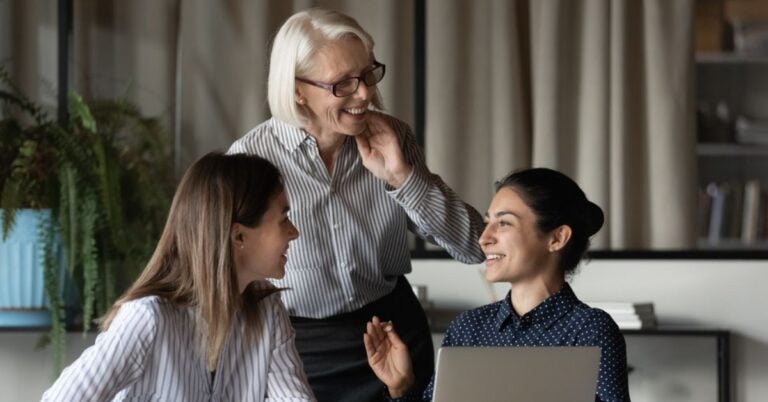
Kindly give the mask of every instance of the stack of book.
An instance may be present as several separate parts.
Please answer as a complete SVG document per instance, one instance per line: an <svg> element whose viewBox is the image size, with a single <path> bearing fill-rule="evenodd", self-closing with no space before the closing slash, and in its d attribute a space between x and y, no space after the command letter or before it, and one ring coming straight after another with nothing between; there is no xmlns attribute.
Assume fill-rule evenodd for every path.
<svg viewBox="0 0 768 402"><path fill-rule="evenodd" d="M587 304L594 308L600 309L608 313L621 329L642 329L655 328L657 324L653 303L649 302L638 303L628 302L593 302Z"/></svg>

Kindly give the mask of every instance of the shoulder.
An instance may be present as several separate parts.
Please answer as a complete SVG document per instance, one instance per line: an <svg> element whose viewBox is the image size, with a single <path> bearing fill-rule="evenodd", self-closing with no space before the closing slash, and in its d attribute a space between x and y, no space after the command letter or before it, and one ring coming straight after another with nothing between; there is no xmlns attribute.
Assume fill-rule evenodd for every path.
<svg viewBox="0 0 768 402"><path fill-rule="evenodd" d="M580 327L580 333L587 338L593 339L597 343L603 343L606 341L614 341L621 340L623 343L623 336L618 326L608 313L600 309L591 307L582 302L575 306L573 316L577 321Z"/></svg>
<svg viewBox="0 0 768 402"><path fill-rule="evenodd" d="M131 300L123 303L120 308L115 318L115 322L128 320L133 321L137 321L154 326L160 325L165 321L180 315L186 315L186 309L175 305L158 296L146 296L140 298Z"/></svg>
<svg viewBox="0 0 768 402"><path fill-rule="evenodd" d="M254 127L233 143L227 153L241 153L252 152L251 149L258 144L272 140L275 133L283 129L289 129L292 127L274 118L271 118Z"/></svg>
<svg viewBox="0 0 768 402"><path fill-rule="evenodd" d="M465 311L456 317L449 326L449 331L456 332L463 332L467 330L485 326L490 323L494 322L504 300L496 302Z"/></svg>

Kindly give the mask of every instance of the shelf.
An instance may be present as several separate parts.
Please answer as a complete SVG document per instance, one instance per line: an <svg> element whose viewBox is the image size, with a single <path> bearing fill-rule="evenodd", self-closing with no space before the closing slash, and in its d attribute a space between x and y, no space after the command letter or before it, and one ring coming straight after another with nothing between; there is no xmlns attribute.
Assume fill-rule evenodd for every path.
<svg viewBox="0 0 768 402"><path fill-rule="evenodd" d="M764 251L768 250L768 240L764 239L756 239L755 241L747 243L739 239L723 238L716 243L709 243L706 238L700 239L698 241L698 248L702 250L731 250L754 251Z"/></svg>
<svg viewBox="0 0 768 402"><path fill-rule="evenodd" d="M698 143L696 149L698 155L703 156L768 156L768 144L749 144L727 143Z"/></svg>
<svg viewBox="0 0 768 402"><path fill-rule="evenodd" d="M730 52L707 52L703 53L697 53L695 56L695 62L703 64L768 64L768 55L764 54L742 54Z"/></svg>

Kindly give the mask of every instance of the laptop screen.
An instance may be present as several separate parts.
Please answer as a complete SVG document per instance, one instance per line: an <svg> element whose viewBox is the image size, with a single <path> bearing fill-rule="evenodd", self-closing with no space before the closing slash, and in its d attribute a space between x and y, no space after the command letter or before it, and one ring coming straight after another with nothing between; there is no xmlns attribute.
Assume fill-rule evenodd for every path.
<svg viewBox="0 0 768 402"><path fill-rule="evenodd" d="M531 402L594 402L595 398L601 349L597 347L445 347L439 349L438 353L433 402L462 402L471 401L494 402Z"/></svg>

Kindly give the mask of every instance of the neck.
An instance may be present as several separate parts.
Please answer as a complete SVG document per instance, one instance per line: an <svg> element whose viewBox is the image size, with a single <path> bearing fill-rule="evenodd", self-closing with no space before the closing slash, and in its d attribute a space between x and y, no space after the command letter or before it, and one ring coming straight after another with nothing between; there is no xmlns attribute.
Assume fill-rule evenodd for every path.
<svg viewBox="0 0 768 402"><path fill-rule="evenodd" d="M516 313L521 317L535 308L560 290L565 282L564 276L561 274L556 275L540 276L528 281L524 281L512 284L512 290L510 296L512 306Z"/></svg>
<svg viewBox="0 0 768 402"><path fill-rule="evenodd" d="M336 156L341 148L342 145L346 139L346 135L333 132L326 132L313 128L311 125L304 128L306 132L316 140L320 156L324 163L328 169L329 173L333 171L333 167Z"/></svg>

